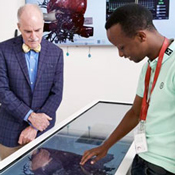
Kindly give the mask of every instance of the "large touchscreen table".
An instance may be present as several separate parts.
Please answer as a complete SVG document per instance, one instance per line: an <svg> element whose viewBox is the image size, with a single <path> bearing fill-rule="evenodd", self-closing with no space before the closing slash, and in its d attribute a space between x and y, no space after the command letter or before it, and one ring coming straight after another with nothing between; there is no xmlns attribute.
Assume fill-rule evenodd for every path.
<svg viewBox="0 0 175 175"><path fill-rule="evenodd" d="M80 166L79 162L80 162L82 155L85 150L93 148L98 146L106 139L119 123L126 112L131 106L131 104L118 103L114 102L110 102L98 101L82 111L80 113L73 117L62 126L56 126L51 130L45 134L35 140L35 144L31 144L30 149L26 144L26 149L21 154L20 149L14 161L9 161L9 165L5 164L3 167L3 160L1 167L1 174L4 175L49 175L113 175L115 174L120 175L117 172L120 166L122 161L126 158L126 154L131 145L133 138L132 132L130 133L121 140L110 149L106 157L99 161L95 164L91 165L89 160L84 166ZM131 165L127 165L125 168L129 167ZM132 163L130 159L129 164ZM8 159L10 160L10 156Z"/></svg>

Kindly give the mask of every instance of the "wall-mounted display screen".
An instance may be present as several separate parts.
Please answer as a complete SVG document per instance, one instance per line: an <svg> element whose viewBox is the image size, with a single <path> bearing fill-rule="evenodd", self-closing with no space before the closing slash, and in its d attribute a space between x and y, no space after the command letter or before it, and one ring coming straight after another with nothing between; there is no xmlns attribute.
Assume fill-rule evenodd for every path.
<svg viewBox="0 0 175 175"><path fill-rule="evenodd" d="M114 10L119 7L125 4L132 3L137 3L141 4L146 7L152 12L154 19L154 23L159 32L168 38L175 38L175 25L171 25L175 23L175 12L173 8L175 5L175 1L171 0L58 0L26 0L26 3L33 3L38 4L41 8L44 14L45 25L44 28L44 37L50 41L56 44L66 46L77 45L91 45L89 46L98 45L111 45L107 38L105 28L104 28L106 21Z"/></svg>

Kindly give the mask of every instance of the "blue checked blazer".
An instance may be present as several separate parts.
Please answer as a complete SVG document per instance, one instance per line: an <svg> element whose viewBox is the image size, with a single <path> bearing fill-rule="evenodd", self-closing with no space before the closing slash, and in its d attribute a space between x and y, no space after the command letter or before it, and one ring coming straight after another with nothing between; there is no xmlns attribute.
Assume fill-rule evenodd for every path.
<svg viewBox="0 0 175 175"><path fill-rule="evenodd" d="M4 145L9 147L13 147L18 145L18 141L20 134L29 124L23 120L30 109L37 113L44 113L51 117L50 125L47 130L54 126L55 122L56 115L56 111L60 104L62 99L63 83L63 52L60 48L42 38L41 47L41 51L39 57L38 68L36 80L35 85L33 92L31 91L30 83L26 61L24 51L23 53L22 48L23 40L21 35L17 37L0 43L0 109L0 143ZM42 132L38 132L38 135L42 134Z"/></svg>

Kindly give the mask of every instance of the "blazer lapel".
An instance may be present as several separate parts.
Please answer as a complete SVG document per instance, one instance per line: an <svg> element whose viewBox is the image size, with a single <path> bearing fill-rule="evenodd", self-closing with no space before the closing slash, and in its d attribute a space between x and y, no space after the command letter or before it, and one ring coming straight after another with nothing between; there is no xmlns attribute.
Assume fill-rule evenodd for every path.
<svg viewBox="0 0 175 175"><path fill-rule="evenodd" d="M29 77L28 70L25 58L25 55L23 51L22 50L22 42L23 44L22 39L22 37L18 37L14 45L14 51L17 59L21 68L21 70L22 70L29 85L30 87L30 82Z"/></svg>
<svg viewBox="0 0 175 175"><path fill-rule="evenodd" d="M39 61L37 73L36 81L34 91L35 89L36 88L38 83L39 83L40 79L40 78L42 75L42 73L46 65L46 60L45 62L46 56L45 57L47 50L47 44L48 43L44 42L44 38L41 43L41 49L39 57Z"/></svg>

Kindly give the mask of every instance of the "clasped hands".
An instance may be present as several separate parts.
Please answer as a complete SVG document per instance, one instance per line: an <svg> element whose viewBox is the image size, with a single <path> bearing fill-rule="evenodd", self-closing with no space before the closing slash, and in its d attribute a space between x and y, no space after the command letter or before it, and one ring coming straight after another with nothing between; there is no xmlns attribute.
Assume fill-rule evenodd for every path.
<svg viewBox="0 0 175 175"><path fill-rule="evenodd" d="M53 119L44 113L36 113L32 112L28 118L28 120L32 125L33 126L29 126L22 131L19 138L18 143L21 145L23 145L30 142L36 138L38 130L40 131L44 131L50 124L50 122L49 121Z"/></svg>
<svg viewBox="0 0 175 175"><path fill-rule="evenodd" d="M42 132L43 131L50 125L50 122L49 121L53 119L44 113L36 113L32 112L28 118L28 121L31 123L33 127Z"/></svg>

